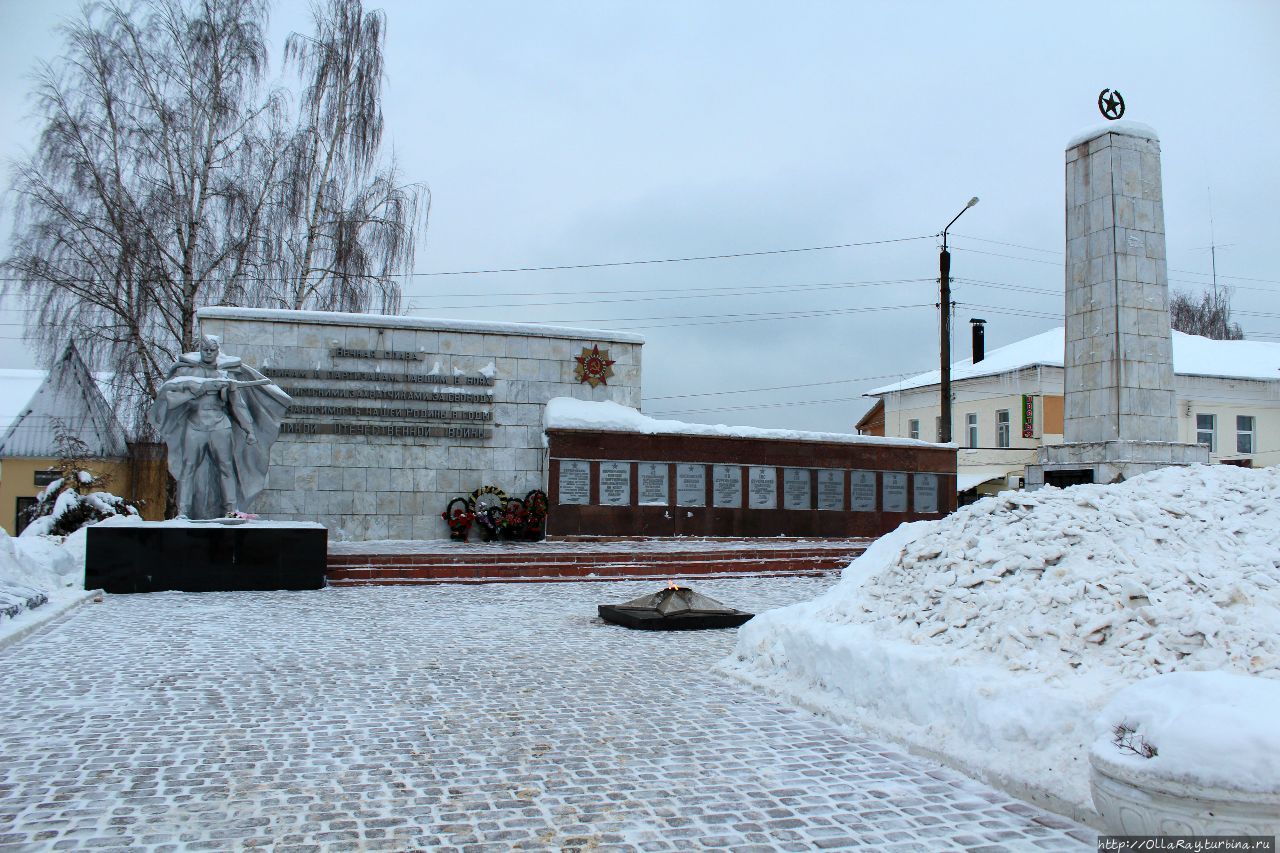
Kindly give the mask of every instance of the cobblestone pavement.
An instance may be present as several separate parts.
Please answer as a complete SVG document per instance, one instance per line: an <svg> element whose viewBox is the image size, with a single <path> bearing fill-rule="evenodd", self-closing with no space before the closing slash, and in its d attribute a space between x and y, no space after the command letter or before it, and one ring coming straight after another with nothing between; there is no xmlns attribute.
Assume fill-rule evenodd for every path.
<svg viewBox="0 0 1280 853"><path fill-rule="evenodd" d="M1091 850L1093 831L1008 797L947 769L775 701L708 670L731 650L735 632L639 633L598 621L594 606L655 591L655 581L331 589L317 592L161 594L110 597L0 652L0 848L45 850L217 850L267 847L279 850L809 850L865 847L880 850ZM832 578L747 578L697 581L696 588L741 609L758 610L812 597L834 582Z"/></svg>

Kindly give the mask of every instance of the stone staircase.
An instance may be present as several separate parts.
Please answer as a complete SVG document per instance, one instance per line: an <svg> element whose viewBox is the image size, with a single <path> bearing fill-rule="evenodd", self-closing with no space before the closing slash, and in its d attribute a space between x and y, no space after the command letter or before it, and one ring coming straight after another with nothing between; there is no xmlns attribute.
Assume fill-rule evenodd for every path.
<svg viewBox="0 0 1280 853"><path fill-rule="evenodd" d="M671 540L615 540L607 542L557 542L494 544L412 543L336 543L329 548L327 580L330 586L560 581L599 581L647 577L664 578L799 575L816 575L838 571L866 549L871 540L790 540L773 538L766 540L696 540L688 543Z"/></svg>

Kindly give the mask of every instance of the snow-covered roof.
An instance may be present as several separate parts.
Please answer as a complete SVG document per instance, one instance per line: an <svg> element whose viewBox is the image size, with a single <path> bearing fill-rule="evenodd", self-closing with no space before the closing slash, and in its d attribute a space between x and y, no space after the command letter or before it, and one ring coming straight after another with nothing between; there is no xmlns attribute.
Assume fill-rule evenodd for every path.
<svg viewBox="0 0 1280 853"><path fill-rule="evenodd" d="M1174 373L1180 375L1280 381L1280 343L1253 341L1222 341L1186 334L1173 330L1172 343ZM953 383L966 379L997 375L1037 366L1064 367L1064 328L1056 327L1040 334L991 351L975 366L970 358L951 365L951 379ZM893 392L940 384L940 370L934 370L866 392L865 396L877 396Z"/></svg>
<svg viewBox="0 0 1280 853"><path fill-rule="evenodd" d="M229 307L216 306L199 309L197 315L200 319L229 319L406 329L429 331L444 331L533 336L578 339L588 338L613 342L643 344L645 337L637 333L534 324L476 321L354 313Z"/></svg>
<svg viewBox="0 0 1280 853"><path fill-rule="evenodd" d="M957 493L963 492L988 482L997 480L1004 481L1008 475L1008 468L982 468L972 469L963 467L957 469L957 478L956 489Z"/></svg>
<svg viewBox="0 0 1280 853"><path fill-rule="evenodd" d="M25 409L46 376L46 371L35 369L11 369L0 369L0 434L2 434Z"/></svg>
<svg viewBox="0 0 1280 853"><path fill-rule="evenodd" d="M56 436L60 427L84 442L90 455L97 458L114 458L126 455L127 447L119 424L96 382L73 345L69 344L0 439L0 457L40 458L57 456Z"/></svg>
<svg viewBox="0 0 1280 853"><path fill-rule="evenodd" d="M813 432L740 426L712 425L653 419L632 408L610 401L595 402L563 397L550 399L545 409L544 420L546 429L582 429L651 434L672 434L717 437L910 446L938 448L953 447L913 439L867 436L844 433Z"/></svg>

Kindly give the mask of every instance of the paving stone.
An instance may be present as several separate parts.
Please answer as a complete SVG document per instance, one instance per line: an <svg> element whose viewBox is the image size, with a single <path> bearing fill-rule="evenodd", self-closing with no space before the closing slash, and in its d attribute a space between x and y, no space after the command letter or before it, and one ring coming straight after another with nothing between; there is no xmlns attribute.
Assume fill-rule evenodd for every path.
<svg viewBox="0 0 1280 853"><path fill-rule="evenodd" d="M0 844L20 849L477 851L538 850L630 851L875 849L958 850L982 845L1059 850L1091 850L1096 833L890 745L784 705L713 671L733 647L735 632L635 632L599 622L595 606L652 592L654 581L426 587L367 587L284 593L223 593L114 596L0 652ZM757 611L815 597L833 578L699 579L697 589L742 609Z"/></svg>

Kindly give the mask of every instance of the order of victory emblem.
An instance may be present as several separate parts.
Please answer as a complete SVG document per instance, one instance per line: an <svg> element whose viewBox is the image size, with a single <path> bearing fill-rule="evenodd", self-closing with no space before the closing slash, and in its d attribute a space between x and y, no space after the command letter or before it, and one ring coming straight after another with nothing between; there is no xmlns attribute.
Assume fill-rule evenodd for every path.
<svg viewBox="0 0 1280 853"><path fill-rule="evenodd" d="M573 357L577 364L574 369L575 377L580 383L587 383L593 388L606 383L608 379L614 376L612 366L616 361L610 359L608 349L601 351L598 345L593 345L590 349L584 347L581 355Z"/></svg>

